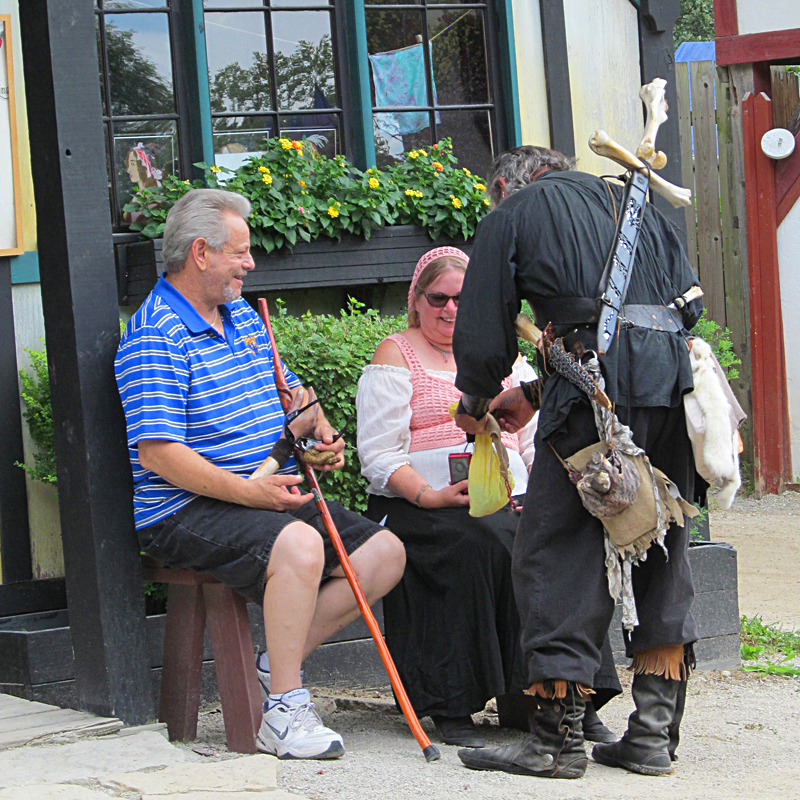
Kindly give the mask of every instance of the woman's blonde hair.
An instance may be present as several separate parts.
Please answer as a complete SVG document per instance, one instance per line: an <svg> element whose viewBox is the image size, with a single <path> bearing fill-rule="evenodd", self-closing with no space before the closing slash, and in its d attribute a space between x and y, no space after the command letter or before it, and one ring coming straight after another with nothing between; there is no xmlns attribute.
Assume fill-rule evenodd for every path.
<svg viewBox="0 0 800 800"><path fill-rule="evenodd" d="M427 288L432 284L442 275L450 269L459 270L463 273L467 267L467 262L463 259L456 256L446 255L435 259L428 264L419 276L413 291L414 302L425 293ZM413 329L420 326L419 315L414 304L408 307L408 326Z"/></svg>

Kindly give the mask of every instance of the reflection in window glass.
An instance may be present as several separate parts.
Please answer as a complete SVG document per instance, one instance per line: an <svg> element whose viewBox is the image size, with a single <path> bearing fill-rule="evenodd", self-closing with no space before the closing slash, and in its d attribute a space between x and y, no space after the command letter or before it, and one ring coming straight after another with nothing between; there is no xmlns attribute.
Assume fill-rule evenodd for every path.
<svg viewBox="0 0 800 800"><path fill-rule="evenodd" d="M136 9L147 8L162 8L170 5L170 0L104 0L103 5L103 9L108 10Z"/></svg>
<svg viewBox="0 0 800 800"><path fill-rule="evenodd" d="M441 111L441 123L438 127L439 138L451 137L453 142L453 151L461 167L465 167L484 178L488 175L493 158L494 146L489 110L464 110L462 111Z"/></svg>
<svg viewBox="0 0 800 800"><path fill-rule="evenodd" d="M482 12L475 10L450 9L428 12L428 26L431 44L431 57L437 93L437 103L443 105L460 105L486 103L490 101L489 95L486 50Z"/></svg>
<svg viewBox="0 0 800 800"><path fill-rule="evenodd" d="M276 12L272 14L275 69L279 108L286 109L330 108L337 105L333 53L331 34L331 17L328 11L311 12Z"/></svg>
<svg viewBox="0 0 800 800"><path fill-rule="evenodd" d="M325 8L333 4L327 1L329 0L271 0L270 4L272 8L310 7L318 7Z"/></svg>
<svg viewBox="0 0 800 800"><path fill-rule="evenodd" d="M258 110L271 109L266 32L263 12L241 12L237 13L206 13L204 17L205 25L211 107L213 112Z"/></svg>
<svg viewBox="0 0 800 800"><path fill-rule="evenodd" d="M204 0L204 8L218 8L247 7L262 8L265 4L264 0Z"/></svg>
<svg viewBox="0 0 800 800"><path fill-rule="evenodd" d="M304 140L313 146L316 151L329 157L342 153L341 136L339 129L339 114L297 114L280 117L281 135L287 138L295 140Z"/></svg>
<svg viewBox="0 0 800 800"><path fill-rule="evenodd" d="M134 122L115 122L114 127L114 147L113 156L117 190L117 200L120 210L139 189L160 186L165 176L179 173L177 131L177 123L173 120L143 120ZM133 221L128 213L122 219L127 223Z"/></svg>
<svg viewBox="0 0 800 800"><path fill-rule="evenodd" d="M431 145L431 135L429 126L419 131L405 134L398 132L390 132L398 123L405 128L411 128L416 124L419 112L407 112L383 113L373 112L373 127L375 139L376 157L376 163L378 167L388 166L403 159L403 153L416 148L425 148Z"/></svg>
<svg viewBox="0 0 800 800"><path fill-rule="evenodd" d="M168 15L159 13L137 14L105 14L105 32L109 74L112 112L114 116L171 113L175 111L173 87Z"/></svg>

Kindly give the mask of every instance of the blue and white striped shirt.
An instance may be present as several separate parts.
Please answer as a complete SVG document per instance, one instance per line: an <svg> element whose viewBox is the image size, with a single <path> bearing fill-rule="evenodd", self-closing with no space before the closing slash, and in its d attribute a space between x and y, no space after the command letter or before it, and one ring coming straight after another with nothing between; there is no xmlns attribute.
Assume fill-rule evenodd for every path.
<svg viewBox="0 0 800 800"><path fill-rule="evenodd" d="M144 528L176 512L196 497L141 466L138 456L138 442L149 439L182 442L218 467L247 476L261 464L280 435L285 417L274 382L272 349L260 318L242 297L219 307L225 334L224 338L198 314L188 301L162 277L125 329L115 360L115 374L127 422L127 435L134 482L134 509L136 529ZM285 368L287 383L292 388L300 385L299 379ZM295 462L291 458L280 472L296 472Z"/></svg>

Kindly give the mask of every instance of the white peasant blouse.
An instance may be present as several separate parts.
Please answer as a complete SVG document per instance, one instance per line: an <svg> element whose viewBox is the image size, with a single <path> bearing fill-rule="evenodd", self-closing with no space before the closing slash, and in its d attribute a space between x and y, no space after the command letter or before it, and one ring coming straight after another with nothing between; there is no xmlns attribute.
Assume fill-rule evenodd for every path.
<svg viewBox="0 0 800 800"><path fill-rule="evenodd" d="M410 424L412 413L410 403L412 395L411 371L407 368L388 365L366 365L363 370L358 386L356 401L357 415L357 447L363 476L369 481L367 493L389 497L398 496L386 486L390 477L400 466L409 465L435 490L443 489L450 482L448 454L470 452L473 446L466 444L409 452L411 439ZM509 450L510 470L514 480L514 496L523 495L527 488L528 470L534 456L534 438L538 417L538 411L529 424L518 432L520 452ZM514 365L511 376L512 388L524 381L536 380L536 374L525 358L520 358ZM428 370L431 376L442 378L454 383L456 374L452 372Z"/></svg>

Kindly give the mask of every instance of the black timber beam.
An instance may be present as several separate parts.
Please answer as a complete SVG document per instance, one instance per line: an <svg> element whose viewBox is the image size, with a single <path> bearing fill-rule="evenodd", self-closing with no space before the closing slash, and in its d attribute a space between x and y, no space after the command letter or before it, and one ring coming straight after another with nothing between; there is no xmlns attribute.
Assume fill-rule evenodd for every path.
<svg viewBox="0 0 800 800"><path fill-rule="evenodd" d="M132 480L127 455L124 418L114 382L113 359L120 334L98 75L94 7L92 0L27 0L19 5L27 107L36 111L29 116L43 308L50 373L65 574L75 665L79 708L98 714L115 716L133 725L154 718L147 649L141 570L132 512Z"/></svg>
<svg viewBox="0 0 800 800"><path fill-rule="evenodd" d="M680 14L680 0L640 0L639 25L641 76L642 85L658 77L667 80L666 97L669 108L669 120L659 128L657 148L668 155L667 165L658 173L665 179L677 185L682 185L681 151L677 108L678 104L675 74L673 28ZM683 208L674 208L660 195L650 193L655 206L677 227L683 246L687 246L686 216Z"/></svg>
<svg viewBox="0 0 800 800"><path fill-rule="evenodd" d="M563 0L547 0L540 3L546 89L550 132L551 148L573 158L576 154L575 145L566 30Z"/></svg>
<svg viewBox="0 0 800 800"><path fill-rule="evenodd" d="M10 259L0 257L0 346L0 568L0 583L5 584L29 580L32 576L32 565L25 474L15 463L24 461L20 401L17 368Z"/></svg>

